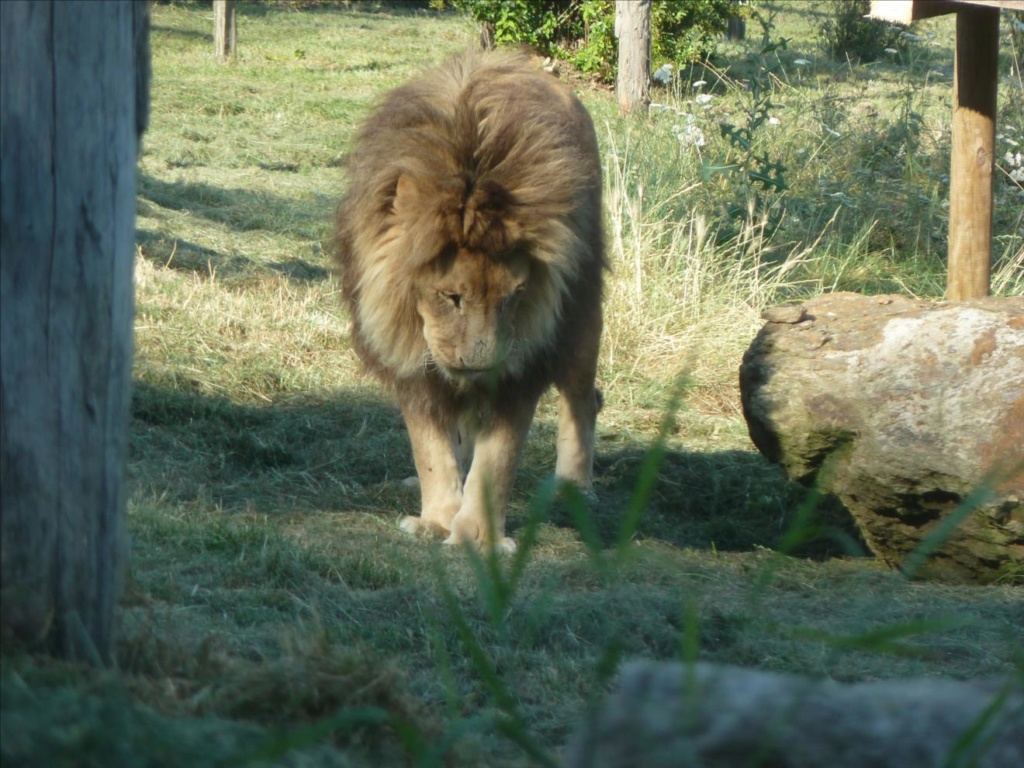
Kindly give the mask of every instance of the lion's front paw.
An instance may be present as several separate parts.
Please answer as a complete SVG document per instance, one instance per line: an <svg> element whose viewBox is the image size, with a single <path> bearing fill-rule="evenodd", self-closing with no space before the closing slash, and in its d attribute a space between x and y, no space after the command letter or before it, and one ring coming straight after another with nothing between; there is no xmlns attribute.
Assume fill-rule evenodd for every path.
<svg viewBox="0 0 1024 768"><path fill-rule="evenodd" d="M451 535L443 541L447 545L454 545L467 544L482 549L487 549L493 546L498 553L507 554L516 551L516 544L513 539L500 535L496 539L492 540L486 525L482 526L475 518L463 516L457 516L453 521Z"/></svg>
<svg viewBox="0 0 1024 768"><path fill-rule="evenodd" d="M516 542L511 537L502 537L496 542L495 547L499 554L513 554L517 548Z"/></svg>
<svg viewBox="0 0 1024 768"><path fill-rule="evenodd" d="M412 535L433 538L440 538L448 536L448 531L435 523L429 522L418 516L403 516L399 521L399 528L406 533Z"/></svg>
<svg viewBox="0 0 1024 768"><path fill-rule="evenodd" d="M491 543L485 540L480 541L458 538L453 534L444 540L443 544L451 546L463 544L473 546L485 550L491 546ZM495 550L501 555L512 554L517 550L517 545L514 539L507 537L501 537L493 545Z"/></svg>

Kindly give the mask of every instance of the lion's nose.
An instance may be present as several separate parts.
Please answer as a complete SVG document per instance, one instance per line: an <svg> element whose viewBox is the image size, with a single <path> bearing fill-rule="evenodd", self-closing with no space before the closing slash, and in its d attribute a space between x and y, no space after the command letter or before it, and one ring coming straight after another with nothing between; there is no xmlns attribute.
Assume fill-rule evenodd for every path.
<svg viewBox="0 0 1024 768"><path fill-rule="evenodd" d="M491 346L484 340L477 340L470 349L459 354L459 362L464 369L471 370L484 370L489 367L492 361Z"/></svg>
<svg viewBox="0 0 1024 768"><path fill-rule="evenodd" d="M484 339L479 339L474 342L472 347L459 353L459 365L466 371L481 372L491 368L495 362L495 345Z"/></svg>

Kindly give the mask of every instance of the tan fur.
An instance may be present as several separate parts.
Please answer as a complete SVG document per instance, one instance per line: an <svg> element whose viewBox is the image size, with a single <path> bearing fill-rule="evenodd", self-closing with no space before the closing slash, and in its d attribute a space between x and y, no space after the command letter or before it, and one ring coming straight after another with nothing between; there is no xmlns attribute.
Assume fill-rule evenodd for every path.
<svg viewBox="0 0 1024 768"><path fill-rule="evenodd" d="M594 386L601 325L603 253L600 162L592 121L569 89L516 54L471 52L388 93L357 133L348 163L349 187L338 213L337 244L343 291L351 313L355 348L368 368L396 390L409 433L423 497L422 516L402 521L406 530L437 529L451 541L512 546L504 536L504 509L538 398L553 383L561 394L556 473L587 488L591 483L594 431L600 396Z"/></svg>

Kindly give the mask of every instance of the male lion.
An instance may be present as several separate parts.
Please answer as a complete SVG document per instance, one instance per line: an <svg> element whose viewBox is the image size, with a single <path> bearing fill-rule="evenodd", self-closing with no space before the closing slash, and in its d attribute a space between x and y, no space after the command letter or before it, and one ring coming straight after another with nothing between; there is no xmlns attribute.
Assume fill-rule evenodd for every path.
<svg viewBox="0 0 1024 768"><path fill-rule="evenodd" d="M556 474L587 489L591 486L596 414L601 405L595 377L602 322L601 303L604 256L601 214L601 171L594 127L587 112L566 86L515 54L471 52L390 92L357 131L348 162L349 187L337 214L337 245L343 292L351 313L353 346L368 368L396 391L410 437L422 495L422 515L401 520L404 531L439 531L449 543L466 542L512 550L515 544L504 536L505 509L522 449L540 395L553 383L560 393Z"/></svg>

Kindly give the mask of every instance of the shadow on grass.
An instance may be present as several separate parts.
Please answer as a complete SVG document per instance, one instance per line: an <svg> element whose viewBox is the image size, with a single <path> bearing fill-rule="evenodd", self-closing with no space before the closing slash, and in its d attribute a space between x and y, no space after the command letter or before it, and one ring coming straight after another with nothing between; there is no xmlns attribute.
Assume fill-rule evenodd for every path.
<svg viewBox="0 0 1024 768"><path fill-rule="evenodd" d="M390 476L406 477L413 469L398 411L369 389L319 393L266 407L247 406L185 389L180 381L176 387L135 380L133 389L130 476L134 487L177 503L204 499L228 511L242 509L272 516L283 511L336 509L342 505L373 510L376 504L369 488Z"/></svg>
<svg viewBox="0 0 1024 768"><path fill-rule="evenodd" d="M139 186L139 196L164 208L186 212L229 227L236 232L266 230L279 234L291 232L311 240L318 236L320 225L329 220L339 198L328 195L317 195L312 199L302 199L242 188L227 188L201 182L183 181L168 182L147 174L141 174ZM281 221L296 222L296 226L281 227ZM340 185L336 191L340 197Z"/></svg>
<svg viewBox="0 0 1024 768"><path fill-rule="evenodd" d="M268 407L247 406L193 392L145 382L136 382L133 400L132 483L154 495L183 503L204 499L228 511L243 510L273 516L282 512L346 510L391 516L417 513L419 497L399 482L415 473L408 442L398 409L376 387L320 394ZM753 452L735 450L708 453L667 451L636 535L694 549L732 551L777 547L810 492L785 479L780 469ZM596 501L589 505L594 527L607 546L615 542L640 480L647 447L639 445L597 457ZM832 499L822 499L812 513L805 540L793 554L820 559L851 553L832 534L841 530L847 542L857 537L847 513ZM512 506L527 501L554 468L528 458L521 470ZM558 503L548 514L552 525L575 528L571 513ZM521 522L513 512L509 525L513 536Z"/></svg>
<svg viewBox="0 0 1024 768"><path fill-rule="evenodd" d="M162 232L141 228L136 230L136 241L142 257L159 267L207 275L216 274L219 278L228 280L245 279L277 273L297 282L312 283L328 279L332 273L330 269L300 258L283 261L264 263L243 255L231 255L198 244L191 241L168 236Z"/></svg>
<svg viewBox="0 0 1024 768"><path fill-rule="evenodd" d="M154 36L161 35L176 36L193 40L205 40L212 46L214 37L212 31L212 25L210 33L205 33L194 30L185 29L159 24L152 24L150 28L151 32Z"/></svg>
<svg viewBox="0 0 1024 768"><path fill-rule="evenodd" d="M865 548L848 513L834 497L811 498L812 491L788 480L781 469L756 452L736 450L709 452L666 451L635 535L641 538L654 539L680 547L721 551L748 551L761 548L776 549L795 522L802 505L811 504L802 543L789 554L816 559L864 553ZM639 484L647 451L642 445L595 457L595 501L588 504L597 533L606 545L614 545L621 528L624 511L630 507ZM555 524L573 526L571 513L560 504L551 516Z"/></svg>
<svg viewBox="0 0 1024 768"><path fill-rule="evenodd" d="M290 4L293 10L304 14L323 15L344 13L354 15L383 15L399 17L435 17L453 15L448 11L438 11L431 8L428 0L347 0L343 3L339 3L334 0L299 0ZM247 2L238 4L238 15L254 18L262 18L281 14L277 6L263 2Z"/></svg>

